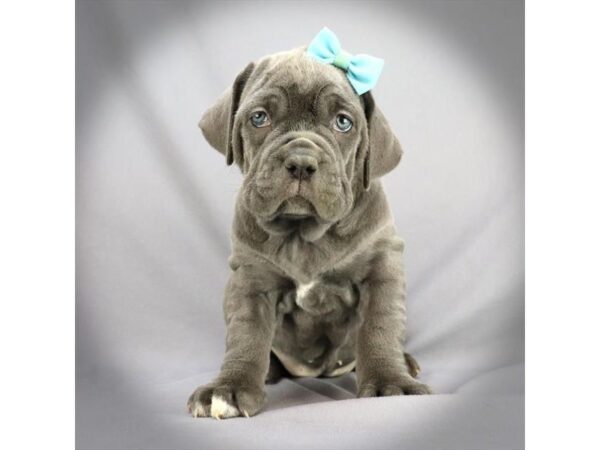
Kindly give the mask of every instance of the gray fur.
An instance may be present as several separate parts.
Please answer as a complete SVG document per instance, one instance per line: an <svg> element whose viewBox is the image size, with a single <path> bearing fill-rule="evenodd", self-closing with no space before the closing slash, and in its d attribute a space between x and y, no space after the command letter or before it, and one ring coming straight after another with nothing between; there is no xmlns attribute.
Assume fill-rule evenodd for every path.
<svg viewBox="0 0 600 450"><path fill-rule="evenodd" d="M237 163L245 177L237 200L232 235L231 275L225 290L224 310L227 329L226 352L219 376L210 385L198 387L187 403L194 416L226 417L256 414L264 404L264 381L273 382L285 374L301 376L333 376L357 368L358 397L368 396L431 393L427 386L415 380L420 367L403 349L405 337L405 281L402 258L404 243L397 235L379 177L392 170L400 161L402 149L370 93L357 97L340 69L316 62L304 54L304 48L266 57L245 67L232 86L204 115L199 125L209 143L226 156L228 163ZM310 180L293 179L284 166L285 159L298 152L318 162L318 169ZM346 134L332 129L332 122L340 111L350 115L355 126ZM262 106L273 121L270 126L255 129L250 122L250 114ZM232 406L226 413L210 411L215 398Z"/></svg>

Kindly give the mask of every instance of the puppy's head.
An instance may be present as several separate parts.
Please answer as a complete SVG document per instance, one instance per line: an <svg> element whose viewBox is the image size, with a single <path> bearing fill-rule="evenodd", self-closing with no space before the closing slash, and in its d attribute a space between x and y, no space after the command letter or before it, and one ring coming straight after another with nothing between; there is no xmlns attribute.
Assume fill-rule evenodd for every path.
<svg viewBox="0 0 600 450"><path fill-rule="evenodd" d="M242 205L257 218L260 225L270 233L288 233L296 228L305 240L313 241L322 236L330 226L352 211L355 197L364 189L369 189L370 180L391 171L400 161L402 150L383 115L376 106L370 93L359 96L354 92L343 71L333 66L320 63L305 54L304 48L269 56L247 66L237 77L234 83L202 117L200 126L208 142L225 156L228 164L237 163L244 175L242 191Z"/></svg>

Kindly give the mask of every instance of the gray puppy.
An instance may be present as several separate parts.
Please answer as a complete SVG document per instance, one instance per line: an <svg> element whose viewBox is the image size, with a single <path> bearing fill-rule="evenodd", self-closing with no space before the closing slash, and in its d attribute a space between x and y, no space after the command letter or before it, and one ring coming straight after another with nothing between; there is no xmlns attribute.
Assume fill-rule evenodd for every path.
<svg viewBox="0 0 600 450"><path fill-rule="evenodd" d="M220 99L203 115L200 126L208 142L225 156L228 164L237 163L245 177L237 200L232 236L231 274L224 295L224 310L227 329L226 352L219 376L210 384L197 388L187 403L192 416L223 418L255 415L265 403L264 385L283 376L337 376L356 370L359 397L430 393L428 386L415 380L419 365L403 350L406 328L403 241L397 236L390 210L379 179L401 161L402 149L370 93L357 96L341 69L312 60L302 48L266 57L247 66Z"/></svg>

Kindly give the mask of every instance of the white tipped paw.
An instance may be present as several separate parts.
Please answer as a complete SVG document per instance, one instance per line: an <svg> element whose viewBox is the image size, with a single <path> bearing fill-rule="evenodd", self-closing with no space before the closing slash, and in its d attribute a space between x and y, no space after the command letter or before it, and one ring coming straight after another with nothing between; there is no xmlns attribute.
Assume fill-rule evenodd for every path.
<svg viewBox="0 0 600 450"><path fill-rule="evenodd" d="M207 417L210 413L210 407L208 411L207 411L203 405L199 402L195 402L192 404L188 404L188 410L192 416L196 418L201 417Z"/></svg>
<svg viewBox="0 0 600 450"><path fill-rule="evenodd" d="M193 417L211 417L217 419L224 419L242 416L249 417L254 415L260 410L264 403L266 397L262 389L258 387L250 387L239 388L232 386L231 383L211 383L211 384L197 388L188 400L188 410Z"/></svg>
<svg viewBox="0 0 600 450"><path fill-rule="evenodd" d="M240 416L240 412L236 406L229 403L224 399L219 396L213 394L211 401L210 413L212 418L220 419L227 418L236 417Z"/></svg>

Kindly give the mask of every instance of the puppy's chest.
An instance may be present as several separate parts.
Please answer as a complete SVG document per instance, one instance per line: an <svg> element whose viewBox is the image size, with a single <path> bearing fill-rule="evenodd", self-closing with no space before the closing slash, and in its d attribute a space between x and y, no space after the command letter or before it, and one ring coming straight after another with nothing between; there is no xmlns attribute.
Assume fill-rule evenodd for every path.
<svg viewBox="0 0 600 450"><path fill-rule="evenodd" d="M339 276L334 278L320 277L307 282L296 282L296 287L284 293L278 305L278 311L282 314L291 314L299 312L327 320L337 320L338 317L343 317L350 311L356 308L359 300L360 294L359 288L350 278Z"/></svg>
<svg viewBox="0 0 600 450"><path fill-rule="evenodd" d="M302 285L300 292L307 292L317 283L320 276L326 272L332 270L336 264L334 252L329 251L326 245L317 245L306 242L301 239L292 238L285 240L281 243L273 245L270 252L272 262L300 285Z"/></svg>
<svg viewBox="0 0 600 450"><path fill-rule="evenodd" d="M360 280L364 279L368 265L364 257L359 255L349 258L344 258L344 252L328 252L326 244L318 246L301 240L297 241L289 240L274 253L271 261L282 270L295 287L283 295L285 307L288 313L292 307L313 315L321 317L325 315L340 314L347 310L356 308L360 294Z"/></svg>

